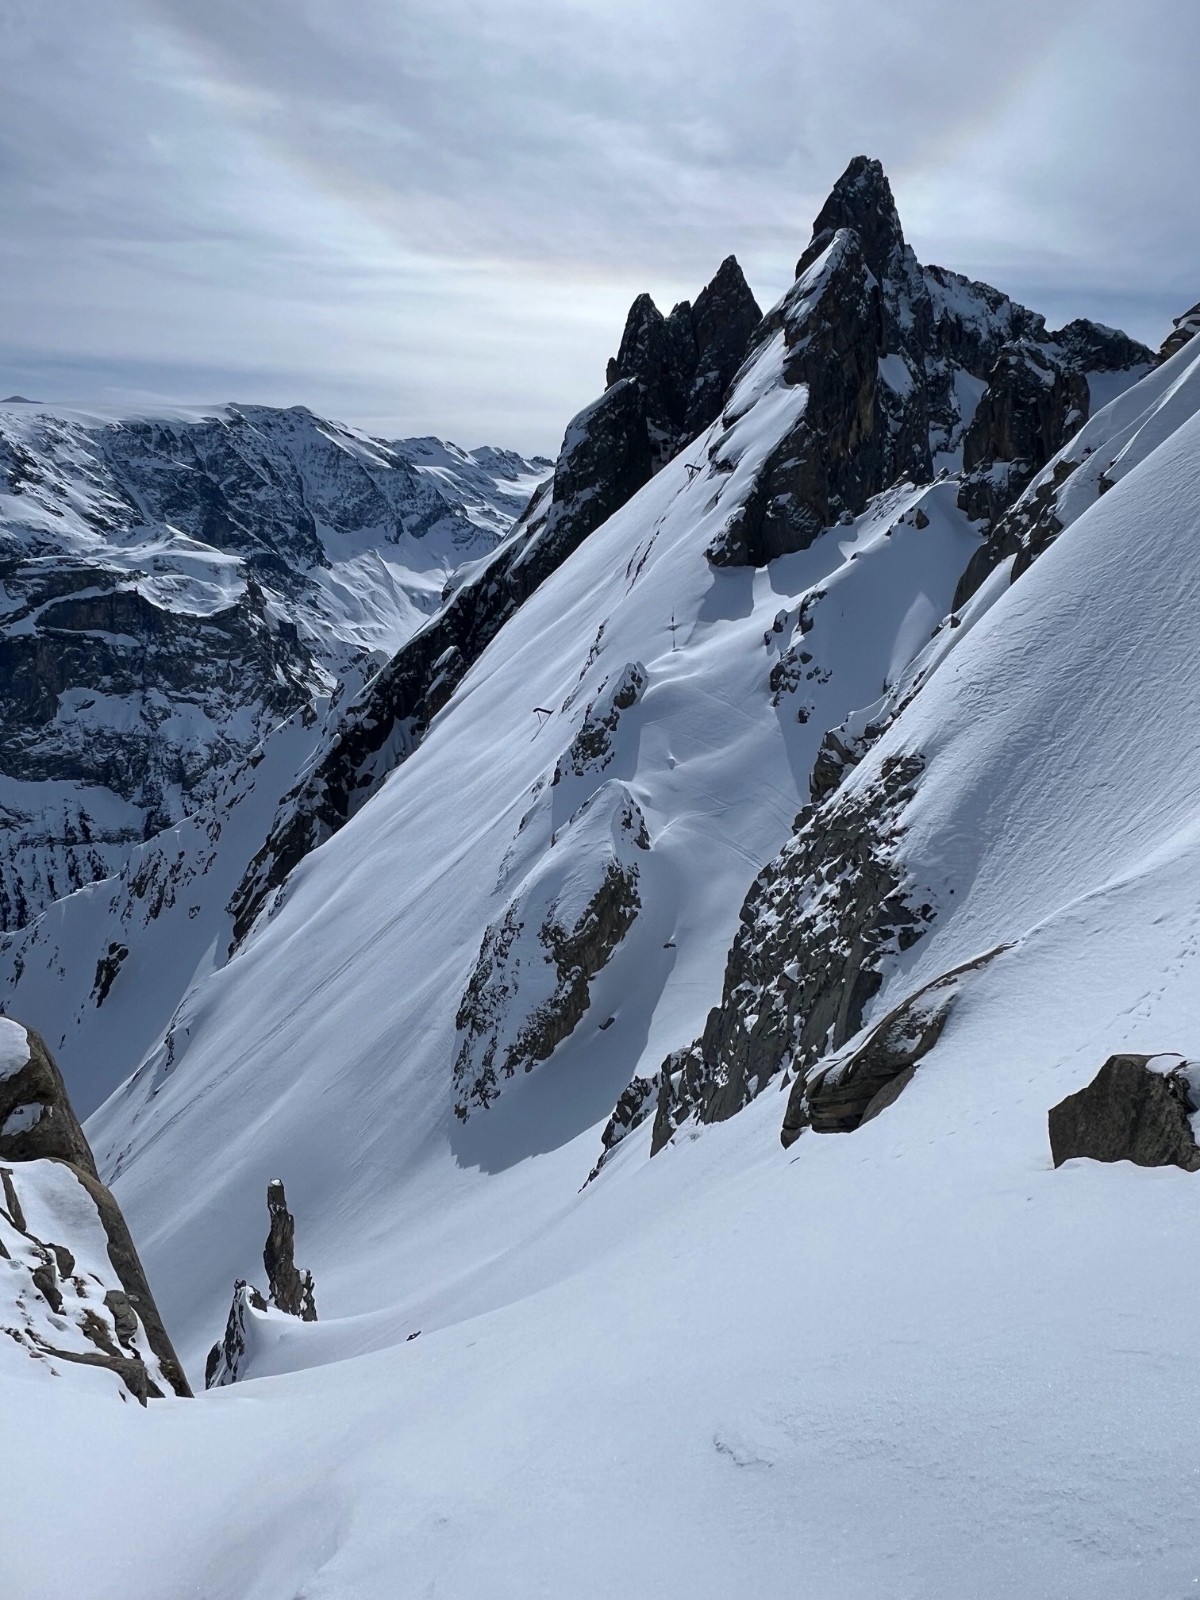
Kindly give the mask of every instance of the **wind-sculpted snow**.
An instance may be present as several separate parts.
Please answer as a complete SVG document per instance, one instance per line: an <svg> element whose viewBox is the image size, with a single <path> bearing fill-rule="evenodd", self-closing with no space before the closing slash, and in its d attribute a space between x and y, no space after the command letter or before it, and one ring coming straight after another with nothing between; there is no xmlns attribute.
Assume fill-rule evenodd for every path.
<svg viewBox="0 0 1200 1600"><path fill-rule="evenodd" d="M1147 377L1109 402L1055 454L996 526L966 572L957 595L960 602L970 595L990 572L1005 562L1014 578L1026 570L1072 522L1142 461L1192 415L1197 404L1198 373L1195 346L1185 340Z"/></svg>
<svg viewBox="0 0 1200 1600"><path fill-rule="evenodd" d="M631 1076L654 1074L668 1051L695 1037L715 999L744 896L759 869L787 840L824 730L871 700L928 640L978 539L956 507L953 483L899 488L765 571L712 569L704 551L753 490L765 460L804 406L803 391L782 381L783 337L762 343L714 427L652 478L554 568L499 629L407 756L331 839L300 861L274 905L226 966L194 983L137 1073L92 1120L94 1136L136 1216L179 1139L212 1176L204 1201L183 1224L155 1209L150 1249L170 1258L185 1226L192 1269L171 1280L171 1313L207 1350L235 1277L252 1278L256 1244L249 1229L260 1179L286 1169L298 1213L317 1220L310 1260L326 1304L372 1304L376 1277L333 1249L328 1208L309 1202L323 1171L339 1171L338 1226L387 1232L387 1272L404 1276L403 1186L394 1174L449 1160L469 1191L471 1174L516 1172L525 1157L575 1147L573 1193L595 1162L597 1133ZM556 1003L551 1054L506 1080L500 1063L528 1017L558 989L557 967L536 935L545 914L523 916L521 977L496 1012L498 1098L460 1124L453 1068L465 1040L455 1022L481 954L490 960L513 900L557 871L584 873L578 835L569 825L597 792L623 785L641 813L652 848L632 850L640 909L588 983L585 1009ZM786 686L774 669L796 644L813 657ZM490 1015L470 1036L484 1052L494 1035ZM585 877L590 899L604 874Z"/></svg>

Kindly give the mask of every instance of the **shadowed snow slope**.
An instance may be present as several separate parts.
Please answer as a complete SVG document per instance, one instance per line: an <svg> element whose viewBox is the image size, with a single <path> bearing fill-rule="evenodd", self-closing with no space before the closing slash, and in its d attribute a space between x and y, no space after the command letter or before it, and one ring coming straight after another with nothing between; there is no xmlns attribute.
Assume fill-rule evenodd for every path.
<svg viewBox="0 0 1200 1600"><path fill-rule="evenodd" d="M1200 1189L1186 1172L1049 1161L1046 1112L1118 1049L1200 1053L1200 839L1194 706L1200 693L1200 364L1176 360L1171 429L1010 588L990 583L906 710L842 784L851 795L899 752L923 758L896 849L932 910L925 933L887 964L867 1024L937 973L1012 940L964 989L937 1045L897 1101L858 1132L778 1143L784 1096L768 1090L728 1123L684 1127L653 1161L641 1127L580 1194L616 1094L700 1032L755 872L788 840L823 730L875 701L926 644L976 543L947 483L897 491L768 568L714 571L703 556L805 404L804 388L780 385L781 338L762 346L729 407L733 427L698 439L581 546L491 643L410 757L335 837L307 858L234 960L190 990L163 1044L88 1125L94 1148L137 1237L165 1319L194 1375L221 1326L232 1280L257 1268L262 1183L281 1174L326 1321L260 1329L245 1385L115 1419L85 1396L4 1392L23 1463L5 1506L24 1536L9 1554L10 1592L264 1600L374 1596L685 1595L962 1596L1120 1600L1186 1592L1198 1573L1191 1489L1200 1461L1189 1391L1200 1291L1187 1269L1200 1219ZM594 793L619 784L644 821L635 914L592 975L588 1008L546 1061L499 1081L491 1107L454 1117L459 1007L487 938L512 905L554 909L552 861ZM71 1487L71 1538L59 1538L62 1438L97 1466Z"/></svg>

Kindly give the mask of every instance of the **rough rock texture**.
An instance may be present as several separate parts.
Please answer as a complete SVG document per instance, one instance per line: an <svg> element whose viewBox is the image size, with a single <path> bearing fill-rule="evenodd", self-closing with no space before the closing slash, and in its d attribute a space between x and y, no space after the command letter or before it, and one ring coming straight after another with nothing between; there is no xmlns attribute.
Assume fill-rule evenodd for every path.
<svg viewBox="0 0 1200 1600"><path fill-rule="evenodd" d="M820 1133L853 1131L879 1114L896 1099L915 1074L917 1064L935 1047L966 979L999 954L999 948L954 968L923 986L885 1016L857 1047L795 1079L780 1135L785 1149L807 1128Z"/></svg>
<svg viewBox="0 0 1200 1600"><path fill-rule="evenodd" d="M618 356L609 365L609 388L569 423L550 484L535 497L511 534L482 567L449 592L441 609L344 710L305 780L285 798L267 842L251 864L231 904L237 943L300 859L340 828L362 806L390 771L410 754L471 666L503 626L535 589L650 478L653 472L716 417L727 388L746 353L760 314L732 257L691 307L684 303L665 320L646 295L633 303Z"/></svg>
<svg viewBox="0 0 1200 1600"><path fill-rule="evenodd" d="M27 1055L24 1065L6 1070L0 1065L0 1161L26 1161L50 1158L63 1160L98 1182L98 1174L89 1144L74 1113L59 1069L40 1034L0 1017L0 1038L22 1034Z"/></svg>
<svg viewBox="0 0 1200 1600"><path fill-rule="evenodd" d="M714 420L762 316L735 257L728 257L693 305L684 301L665 318L648 295L640 295L631 308L618 353L608 364L607 379L610 386L626 378L638 382L642 393L654 467L661 466Z"/></svg>
<svg viewBox="0 0 1200 1600"><path fill-rule="evenodd" d="M903 477L927 482L941 469L965 469L962 503L970 516L990 520L1006 507L1088 413L1087 371L1145 371L1152 355L1122 335L1083 321L1051 334L1040 317L992 289L936 267L921 268L903 235L890 188L878 162L857 156L839 180L814 224L812 241L798 262L796 285L756 335L758 340L782 332L787 350L786 381L808 386L806 411L767 463L754 494L709 551L716 564L763 564L776 556L807 547L821 530L847 513L860 514L869 498Z"/></svg>
<svg viewBox="0 0 1200 1600"><path fill-rule="evenodd" d="M1160 362L1167 360L1200 332L1200 302L1174 320L1172 331L1163 342L1158 357Z"/></svg>
<svg viewBox="0 0 1200 1600"><path fill-rule="evenodd" d="M1076 1157L1106 1162L1127 1161L1146 1167L1173 1165L1190 1172L1200 1170L1200 1151L1191 1120L1200 1103L1200 1068L1180 1057L1125 1054L1110 1056L1088 1086L1063 1100L1049 1112L1049 1138L1055 1168Z"/></svg>
<svg viewBox="0 0 1200 1600"><path fill-rule="evenodd" d="M206 1360L205 1377L205 1389L230 1385L243 1376L249 1349L248 1326L251 1312L267 1312L267 1301L258 1289L240 1279L235 1281L231 1306L223 1338L211 1348Z"/></svg>
<svg viewBox="0 0 1200 1600"><path fill-rule="evenodd" d="M586 708L583 720L570 746L556 765L552 782L556 785L569 775L578 777L603 771L612 760L613 738L622 714L637 703L644 691L648 680L646 669L641 663L630 663L614 678L607 679L594 699Z"/></svg>
<svg viewBox="0 0 1200 1600"><path fill-rule="evenodd" d="M0 853L0 929L20 927L52 901L118 869L130 847L206 804L226 770L243 759L274 723L327 694L338 677L379 648L392 649L428 604L428 573L483 556L511 524L514 462L465 456L426 468L420 456L317 418L303 408L223 407L211 415L116 422L3 405L0 409L0 719L0 814L6 825ZM522 462L526 486L538 469Z"/></svg>
<svg viewBox="0 0 1200 1600"><path fill-rule="evenodd" d="M267 1203L270 1220L269 1234L264 1248L263 1259L268 1281L270 1301L281 1311L307 1321L317 1321L314 1284L311 1272L297 1270L294 1259L295 1220L287 1208L283 1180L275 1179L267 1187Z"/></svg>
<svg viewBox="0 0 1200 1600"><path fill-rule="evenodd" d="M486 1109L500 1093L504 1082L546 1060L582 1019L589 1006L591 981L610 961L641 909L637 854L651 846L642 812L623 785L609 782L588 800L517 889L500 917L488 927L456 1016L459 1044L454 1066L457 1116L465 1121L474 1109Z"/></svg>
<svg viewBox="0 0 1200 1600"><path fill-rule="evenodd" d="M283 1180L273 1179L267 1186L267 1202L270 1224L262 1259L267 1273L269 1299L257 1288L241 1278L234 1281L232 1299L223 1337L208 1352L205 1371L205 1389L230 1385L244 1377L251 1353L255 1322L280 1312L304 1322L317 1321L314 1280L311 1271L297 1269L294 1258L295 1219L287 1207Z"/></svg>
<svg viewBox="0 0 1200 1600"><path fill-rule="evenodd" d="M36 1357L104 1367L118 1375L130 1394L143 1402L171 1390L184 1397L191 1391L162 1323L131 1236L115 1199L98 1177L90 1148L69 1103L57 1066L39 1035L6 1018L0 1018L0 1183L2 1190L0 1254L28 1271L29 1291L16 1290L15 1313L19 1322L6 1330ZM40 1214L61 1215L63 1229L96 1228L106 1258L77 1271L76 1260L91 1244L81 1234L37 1236L25 1214L35 1200Z"/></svg>
<svg viewBox="0 0 1200 1600"><path fill-rule="evenodd" d="M688 1116L709 1123L734 1115L783 1070L799 1071L852 1037L860 1026L866 1004L879 987L886 958L914 943L933 914L930 906L904 877L894 857L903 808L912 795L923 764L918 756L894 756L884 763L877 781L852 793L841 792L824 806L801 813L794 837L754 881L742 909L740 928L728 958L720 1006L712 1009L700 1040L667 1058L660 1073L651 1153L657 1152Z"/></svg>

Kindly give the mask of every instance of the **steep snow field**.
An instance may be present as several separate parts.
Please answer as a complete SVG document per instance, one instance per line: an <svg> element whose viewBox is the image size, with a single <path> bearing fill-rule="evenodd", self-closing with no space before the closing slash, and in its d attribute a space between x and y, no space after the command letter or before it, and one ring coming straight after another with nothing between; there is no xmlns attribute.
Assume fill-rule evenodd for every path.
<svg viewBox="0 0 1200 1600"><path fill-rule="evenodd" d="M1190 1383L1200 1292L1187 1267L1200 1221L1200 1188L1183 1171L1050 1163L1045 1113L1120 1048L1200 1054L1200 840L1194 708L1200 686L1200 357L1185 350L1090 424L1096 458L1125 449L1124 467L1012 589L995 574L960 628L939 633L926 686L845 784L864 786L891 752L920 751L927 767L904 820L903 860L936 899L933 926L892 968L867 1021L958 961L1013 941L965 990L938 1045L893 1107L856 1133L777 1142L785 1097L770 1089L731 1122L684 1131L650 1163L642 1127L581 1192L616 1094L694 1036L716 999L744 888L789 833L822 731L878 697L924 647L976 542L945 485L896 495L765 570L714 572L702 552L804 394L776 387L766 347L718 470L701 439L587 542L498 636L414 754L349 825L305 862L241 953L193 988L158 1051L88 1125L192 1377L221 1329L233 1276L259 1277L266 1179L283 1175L322 1321L255 1324L249 1383L141 1413L43 1384L5 1382L5 1417L24 1464L4 1499L21 1539L5 1547L7 1593L271 1600L374 1596L695 1595L1121 1600L1190 1594L1200 1579L1193 1504L1200 1460ZM567 1041L463 1124L454 1117L455 1015L484 935L571 831L588 793L619 782L642 811L650 844L638 860L641 908ZM587 712L633 663L647 684L617 721L605 763L551 783ZM91 1468L74 1474L64 1536L64 1451ZM774 695L767 677L794 643L789 674Z"/></svg>
<svg viewBox="0 0 1200 1600"><path fill-rule="evenodd" d="M743 418L719 447L732 472L708 463L701 445L668 466L539 590L476 665L419 748L348 828L293 873L282 905L234 960L186 997L163 1046L95 1117L89 1133L155 1268L156 1294L186 1360L198 1360L233 1271L249 1277L259 1250L261 1185L278 1173L321 1261L326 1304L352 1314L378 1306L380 1276L415 1282L413 1210L439 1195L441 1271L449 1277L477 1263L480 1226L450 1219L484 1191L497 1250L514 1235L502 1196L511 1193L523 1228L582 1184L599 1153L597 1130L631 1075L694 1035L715 995L740 904L754 873L788 836L823 729L877 696L899 650L914 650L946 608L975 540L945 484L905 493L763 571L714 572L703 556L713 532L745 490L803 392L773 387L783 340L774 340L746 376ZM588 794L604 783L624 782L643 814L651 845L640 862L642 911L594 985L588 1014L548 1064L503 1084L497 1104L461 1125L454 1117L455 1014L488 925L500 917L552 843L574 828ZM550 782L603 685L640 661L648 686L618 721L608 766ZM775 703L768 678L794 637L811 661L798 664L801 686ZM192 1179L182 1211L164 1202L164 1174L186 1146ZM527 1158L562 1151L576 1139L563 1180L544 1187ZM351 1252L334 1244L351 1232L363 1243Z"/></svg>

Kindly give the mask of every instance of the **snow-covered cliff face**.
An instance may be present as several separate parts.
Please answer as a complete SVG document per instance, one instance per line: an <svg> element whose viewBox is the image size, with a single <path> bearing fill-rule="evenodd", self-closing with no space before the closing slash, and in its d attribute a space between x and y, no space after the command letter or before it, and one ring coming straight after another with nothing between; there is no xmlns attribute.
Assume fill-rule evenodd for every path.
<svg viewBox="0 0 1200 1600"><path fill-rule="evenodd" d="M0 1361L6 1378L69 1377L73 1391L113 1392L145 1402L174 1394L187 1398L189 1389L159 1315L126 1224L110 1191L99 1180L93 1159L53 1059L39 1036L7 1017L0 1017Z"/></svg>
<svg viewBox="0 0 1200 1600"><path fill-rule="evenodd" d="M372 657L391 653L439 602L443 586L458 566L490 551L536 485L540 466L501 452L466 453L431 440L383 443L297 408L236 407L164 417L108 419L25 404L0 407L0 730L0 801L6 826L0 870L0 928L18 927L58 897L120 868L131 846L198 809L275 723L327 696L337 680Z"/></svg>

